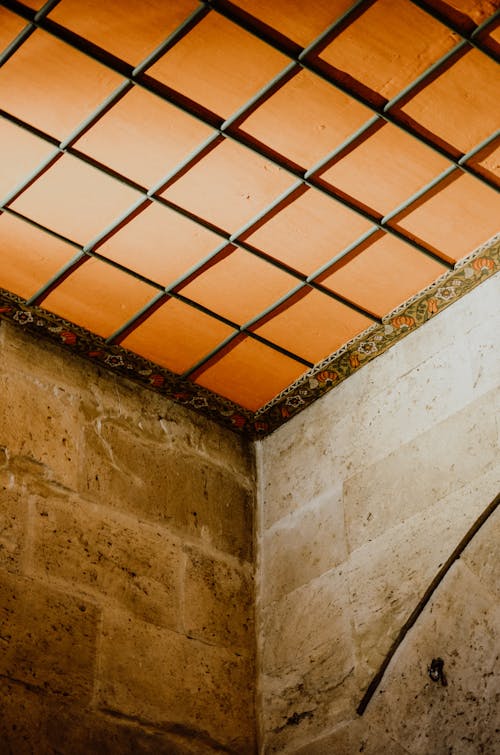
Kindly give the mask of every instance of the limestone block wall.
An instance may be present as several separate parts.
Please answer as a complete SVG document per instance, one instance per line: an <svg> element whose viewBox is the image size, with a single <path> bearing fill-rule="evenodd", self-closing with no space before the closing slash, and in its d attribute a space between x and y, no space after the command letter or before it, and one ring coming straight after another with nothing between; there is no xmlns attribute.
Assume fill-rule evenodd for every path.
<svg viewBox="0 0 500 755"><path fill-rule="evenodd" d="M22 331L2 322L0 329L0 746L1 755L96 754L202 755L221 752L247 754L255 752L253 571L254 464L252 450L236 436L151 393L123 381L55 348L25 337Z"/></svg>
<svg viewBox="0 0 500 755"><path fill-rule="evenodd" d="M499 435L500 431L500 279L497 275L374 361L258 445L258 651L260 728L263 753L300 753L304 755L350 755L354 752L423 755L496 753L499 739L500 651L493 628L498 629L498 517L483 530L480 541L452 569L393 660L380 688L362 718L357 715L356 707L402 626L437 572L481 512L500 491ZM427 676L427 666L437 655L444 659L450 681L447 687L436 686Z"/></svg>

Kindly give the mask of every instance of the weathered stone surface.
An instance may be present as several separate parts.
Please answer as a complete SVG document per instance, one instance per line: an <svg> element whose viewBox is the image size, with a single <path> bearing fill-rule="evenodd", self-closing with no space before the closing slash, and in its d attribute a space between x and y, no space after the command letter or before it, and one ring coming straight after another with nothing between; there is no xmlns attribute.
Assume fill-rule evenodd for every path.
<svg viewBox="0 0 500 755"><path fill-rule="evenodd" d="M36 505L34 560L37 569L47 576L66 582L68 590L82 589L115 601L144 620L177 629L180 621L180 590L182 553L180 542L161 529L141 524L133 520L110 515L100 506L73 497L68 500L39 500Z"/></svg>
<svg viewBox="0 0 500 755"><path fill-rule="evenodd" d="M500 660L497 631L500 621L500 605L482 585L478 578L460 562L456 563L392 661L380 689L367 710L370 721L382 722L393 737L399 741L411 743L410 752L414 755L447 755L450 751L466 755L486 754L495 755L498 751L498 733L500 729ZM447 677L447 687L431 681L426 671L432 660L439 657L444 660L444 670Z"/></svg>
<svg viewBox="0 0 500 755"><path fill-rule="evenodd" d="M0 475L0 568L17 573L21 567L21 560L26 534L28 511L28 504L27 495L15 489L11 489L9 474L1 470Z"/></svg>
<svg viewBox="0 0 500 755"><path fill-rule="evenodd" d="M347 521L347 537L350 548L354 549L377 536L389 528L431 505L481 475L496 461L498 440L495 418L491 411L493 396L490 392L474 402L457 414L431 428L425 433L379 462L364 469L346 481L344 487L344 504ZM420 470L420 474L408 474L407 469Z"/></svg>
<svg viewBox="0 0 500 755"><path fill-rule="evenodd" d="M90 698L93 684L96 638L99 613L95 607L87 602L46 587L38 582L4 573L0 574L0 617L2 652L0 656L0 676L14 679L24 683L86 702Z"/></svg>
<svg viewBox="0 0 500 755"><path fill-rule="evenodd" d="M500 510L498 507L495 513L490 517L464 551L461 559L481 581L484 586L500 599L500 561L499 557L500 531ZM500 489L500 478L498 487Z"/></svg>
<svg viewBox="0 0 500 755"><path fill-rule="evenodd" d="M231 565L219 559L215 559L194 548L186 548L187 559L184 588L184 623L186 633L191 637L248 653L254 653L254 611L253 604L254 586L252 576L248 569Z"/></svg>
<svg viewBox="0 0 500 755"><path fill-rule="evenodd" d="M262 571L261 590L261 604L265 605L330 570L345 560L347 553L345 536L342 488L339 486L286 517L282 518L264 533L261 544L261 567Z"/></svg>
<svg viewBox="0 0 500 755"><path fill-rule="evenodd" d="M252 526L252 496L248 488L226 470L194 454L183 453L157 444L145 444L127 428L116 422L97 421L85 434L85 451L81 461L80 489L83 494L103 503L133 513L139 517L162 523L173 529L196 537L216 547L243 558L250 559L252 551L251 539L248 534Z"/></svg>
<svg viewBox="0 0 500 755"><path fill-rule="evenodd" d="M308 742L305 746L293 751L293 755L352 755L361 752L367 755L405 755L411 751L404 748L390 737L387 732L372 725L368 725L366 720L356 718L346 724L342 725L326 736L312 742Z"/></svg>
<svg viewBox="0 0 500 755"><path fill-rule="evenodd" d="M173 632L131 619L125 615L107 613L105 617L101 646L99 701L100 708L168 728L175 724L185 731L189 730L198 736L202 735L227 746L236 753L253 753L254 739L253 662L228 650L205 644Z"/></svg>

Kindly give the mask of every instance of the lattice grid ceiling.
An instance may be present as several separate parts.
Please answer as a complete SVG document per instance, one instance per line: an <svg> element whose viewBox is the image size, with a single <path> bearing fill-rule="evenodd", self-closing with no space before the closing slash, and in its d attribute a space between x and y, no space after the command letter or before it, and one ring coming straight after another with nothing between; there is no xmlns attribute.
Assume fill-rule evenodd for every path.
<svg viewBox="0 0 500 755"><path fill-rule="evenodd" d="M441 276L498 230L499 137L498 2L467 0L362 0L352 4L347 0L248 0L176 1L74 0L20 2L0 2L0 193L0 286L21 298L138 355L253 412L260 409L296 379Z"/></svg>

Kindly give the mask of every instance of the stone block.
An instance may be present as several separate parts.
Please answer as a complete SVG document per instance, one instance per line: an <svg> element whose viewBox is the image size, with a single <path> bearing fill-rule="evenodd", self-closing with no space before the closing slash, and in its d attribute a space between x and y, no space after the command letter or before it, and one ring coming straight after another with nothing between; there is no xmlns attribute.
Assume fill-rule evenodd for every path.
<svg viewBox="0 0 500 755"><path fill-rule="evenodd" d="M0 474L0 568L15 572L20 572L21 564L26 534L28 514L28 495L11 488L9 474L2 470Z"/></svg>
<svg viewBox="0 0 500 755"><path fill-rule="evenodd" d="M253 577L248 568L236 567L222 560L213 558L194 548L186 548L187 560L184 588L184 619L185 631L189 636L214 644L220 645L249 654L254 653Z"/></svg>
<svg viewBox="0 0 500 755"><path fill-rule="evenodd" d="M382 729L368 723L366 719L357 718L338 727L332 732L326 736L308 743L293 751L292 755L353 755L361 752L365 755L407 755L410 751L394 740Z"/></svg>
<svg viewBox="0 0 500 755"><path fill-rule="evenodd" d="M485 587L500 599L500 563L499 554L500 532L500 508L497 508L495 513L489 518L464 551L461 559L477 576ZM500 489L500 469L499 471L499 485Z"/></svg>
<svg viewBox="0 0 500 755"><path fill-rule="evenodd" d="M102 503L132 513L142 519L158 522L184 534L199 538L210 545L242 558L250 559L252 552L252 536L253 498L250 490L226 470L194 454L190 454L153 443L143 443L135 431L112 422L97 422L85 431L85 452L82 456L80 468L80 490L84 495Z"/></svg>
<svg viewBox="0 0 500 755"><path fill-rule="evenodd" d="M64 594L34 581L3 573L0 580L0 618L2 650L0 657L0 676L13 679L30 686L78 699L84 703L90 698L93 684L96 640L99 611L90 603Z"/></svg>
<svg viewBox="0 0 500 755"><path fill-rule="evenodd" d="M500 605L465 565L457 561L393 659L377 693L370 703L364 715L371 722L382 725L398 741L411 743L411 755L445 754L455 752L461 755L493 754L498 751L498 732L500 728L500 691L498 685L500 674L497 631L500 621ZM432 658L443 658L447 687L431 680L427 672Z"/></svg>
<svg viewBox="0 0 500 755"><path fill-rule="evenodd" d="M99 707L103 710L166 728L175 728L180 731L188 730L242 755L253 752L255 739L253 690L254 670L251 661L226 649L212 646L167 630L134 620L129 616L117 613L107 613L104 618L100 663Z"/></svg>
<svg viewBox="0 0 500 755"><path fill-rule="evenodd" d="M178 628L180 619L180 582L183 557L179 541L160 528L142 524L132 519L113 516L106 509L73 496L66 500L53 498L38 501L35 514L34 544L34 562L38 571L52 579L63 580L68 591L82 590L105 598L104 603L114 602L147 621L172 628Z"/></svg>
<svg viewBox="0 0 500 755"><path fill-rule="evenodd" d="M491 410L493 395L489 393L474 402L461 411L438 424L378 462L369 466L351 477L344 483L344 504L346 515L348 544L352 550L373 539L383 532L417 513L482 475L497 459L497 432L494 415Z"/></svg>
<svg viewBox="0 0 500 755"><path fill-rule="evenodd" d="M346 559L347 551L345 536L342 486L338 486L286 517L282 518L263 534L261 544L261 598L263 606L268 604L335 567Z"/></svg>

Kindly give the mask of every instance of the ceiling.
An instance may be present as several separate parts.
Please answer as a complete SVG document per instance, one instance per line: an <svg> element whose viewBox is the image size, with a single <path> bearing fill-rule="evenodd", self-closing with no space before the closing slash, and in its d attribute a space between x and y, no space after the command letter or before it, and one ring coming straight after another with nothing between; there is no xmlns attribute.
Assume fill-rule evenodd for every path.
<svg viewBox="0 0 500 755"><path fill-rule="evenodd" d="M412 316L397 327L389 324L435 282L456 280L464 258L498 231L500 75L495 60L500 49L499 0L360 0L323 0L149 1L73 0L20 2L0 1L0 254L0 287L12 294L3 314L23 311L17 322L43 324L71 347L78 341L87 355L97 355L112 368L127 366L178 400L231 418L236 427L262 416L292 386L321 373L334 355L380 331L390 339L420 323ZM495 271L483 262L467 277L481 279ZM432 315L454 297L435 297L426 314ZM358 347L351 369L373 353ZM298 407L298 399L279 415L284 420ZM342 377L330 370L326 388Z"/></svg>

